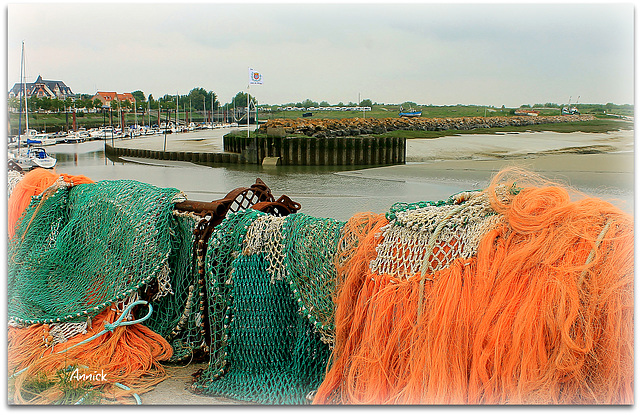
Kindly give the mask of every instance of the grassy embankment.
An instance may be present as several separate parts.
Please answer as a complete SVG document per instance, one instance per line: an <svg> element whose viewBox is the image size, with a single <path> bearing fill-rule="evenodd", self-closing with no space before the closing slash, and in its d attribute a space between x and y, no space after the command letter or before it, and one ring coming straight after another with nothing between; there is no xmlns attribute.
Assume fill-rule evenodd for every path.
<svg viewBox="0 0 640 415"><path fill-rule="evenodd" d="M620 130L632 130L634 126L632 122L615 119L597 119L592 121L541 124L537 125L516 126L489 128L479 128L471 130L454 130L432 131L414 131L398 130L385 133L383 136L413 138L435 138L449 136L468 134L491 134L515 132L531 132L546 131L566 133L575 132L598 133Z"/></svg>
<svg viewBox="0 0 640 415"><path fill-rule="evenodd" d="M498 127L492 128L479 128L468 130L414 131L408 130L395 130L382 134L382 136L397 137L403 137L408 139L429 138L434 138L467 134L496 134L545 131L565 133L577 132L594 133L604 133L609 131L626 130L632 130L634 127L633 122L614 119L599 118L592 121L557 123L521 126ZM237 135L246 137L246 131L229 133L228 135ZM266 134L259 133L257 137L266 137ZM252 131L249 137L255 137L256 133Z"/></svg>

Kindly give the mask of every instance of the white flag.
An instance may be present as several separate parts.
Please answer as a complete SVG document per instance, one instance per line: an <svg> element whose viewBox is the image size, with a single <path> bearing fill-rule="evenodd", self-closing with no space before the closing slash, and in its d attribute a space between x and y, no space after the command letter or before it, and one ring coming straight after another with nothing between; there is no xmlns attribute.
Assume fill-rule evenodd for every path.
<svg viewBox="0 0 640 415"><path fill-rule="evenodd" d="M262 74L250 68L249 71L249 84L261 84L263 83L262 78Z"/></svg>

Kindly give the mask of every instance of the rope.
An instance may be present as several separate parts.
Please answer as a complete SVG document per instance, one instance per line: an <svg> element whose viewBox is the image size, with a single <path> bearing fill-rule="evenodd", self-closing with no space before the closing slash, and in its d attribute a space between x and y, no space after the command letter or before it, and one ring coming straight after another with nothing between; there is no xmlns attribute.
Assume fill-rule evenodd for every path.
<svg viewBox="0 0 640 415"><path fill-rule="evenodd" d="M114 329L120 326L132 325L146 321L151 315L153 311L152 305L142 299L129 304L123 311L120 317L113 323L105 323L104 325L105 329L98 333L88 338L83 341L55 353L58 354L66 352L71 349L80 345L85 344L109 332L113 332ZM147 305L149 309L147 315L139 319L131 321L123 322L122 321L135 305ZM10 379L22 373L32 366L30 365L15 373L8 378Z"/></svg>
<svg viewBox="0 0 640 415"><path fill-rule="evenodd" d="M589 255L584 265L590 264L593 260L601 243L609 229L612 223L612 219L609 219L604 226L602 230L598 236L594 246ZM582 271L578 281L578 286L581 286L584 279L588 271L588 268L586 268Z"/></svg>
<svg viewBox="0 0 640 415"><path fill-rule="evenodd" d="M130 391L131 389L128 387L120 383L117 382L114 384L124 390ZM135 399L137 404L139 405L143 405L142 404L140 397L135 393L132 394Z"/></svg>

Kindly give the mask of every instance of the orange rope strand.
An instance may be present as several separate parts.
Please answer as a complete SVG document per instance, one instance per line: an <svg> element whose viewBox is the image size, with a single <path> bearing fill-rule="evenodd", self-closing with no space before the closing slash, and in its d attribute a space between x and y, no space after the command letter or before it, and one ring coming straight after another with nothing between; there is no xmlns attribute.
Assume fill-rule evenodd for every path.
<svg viewBox="0 0 640 415"><path fill-rule="evenodd" d="M165 370L158 361L168 360L172 354L172 349L165 339L142 324L116 327L113 331L66 351L70 347L81 342L102 331L105 323L111 323L119 317L113 309L109 308L95 317L92 322L92 328L87 330L86 334L78 335L54 347L47 347L48 325L38 324L23 328L10 327L8 338L8 362L9 376L27 367L29 368L15 377L13 398L15 403L26 404L45 404L62 393L55 385L42 395L27 399L23 397L23 385L28 381L44 375L50 380L55 381L57 371L74 366L78 368L78 374L104 374L105 380L92 380L92 386L101 387L105 397L123 402L134 394L144 393L166 378ZM113 385L120 382L131 389L125 390Z"/></svg>
<svg viewBox="0 0 640 415"><path fill-rule="evenodd" d="M368 267L380 238L378 226L361 239L357 252L338 275L343 277L336 303L336 340L332 364L314 399L314 403L385 404L628 404L633 403L633 220L613 205L598 199L584 197L574 202L567 189L547 183L524 187L516 194L503 194L500 184L514 185L506 176L522 179L521 171L508 171L496 177L487 190L495 210L504 217L504 222L483 236L476 257L466 260L456 259L446 268L433 273L393 282L387 275L374 275ZM423 312L418 316L417 309L422 295Z"/></svg>
<svg viewBox="0 0 640 415"><path fill-rule="evenodd" d="M73 185L89 183L93 183L92 180L82 175L75 176L64 174L59 175L52 171L40 168L36 168L26 174L15 187L8 200L8 233L10 240L14 235L17 222L29 205L32 197L40 194L55 183L61 176L64 181Z"/></svg>

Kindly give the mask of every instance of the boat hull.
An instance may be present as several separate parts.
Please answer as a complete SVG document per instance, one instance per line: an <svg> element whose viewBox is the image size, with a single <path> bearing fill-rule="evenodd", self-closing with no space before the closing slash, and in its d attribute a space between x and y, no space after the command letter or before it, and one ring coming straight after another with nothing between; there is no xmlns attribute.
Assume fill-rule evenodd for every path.
<svg viewBox="0 0 640 415"><path fill-rule="evenodd" d="M422 114L421 110L420 112L403 112L399 113L399 117L408 117L406 118L420 117Z"/></svg>

